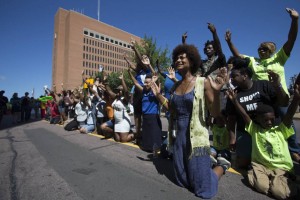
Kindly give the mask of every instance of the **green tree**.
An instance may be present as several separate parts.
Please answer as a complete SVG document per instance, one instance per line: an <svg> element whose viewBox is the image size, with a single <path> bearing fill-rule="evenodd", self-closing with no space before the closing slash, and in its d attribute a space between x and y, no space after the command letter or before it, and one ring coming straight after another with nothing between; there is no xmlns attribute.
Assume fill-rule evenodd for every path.
<svg viewBox="0 0 300 200"><path fill-rule="evenodd" d="M114 89L118 87L118 86L122 84L120 79L119 78L119 77L121 73L122 72L111 72L108 76L107 80L110 87L110 88ZM129 93L133 85L133 82L129 76L128 72L129 71L125 70L123 72L124 79L129 91Z"/></svg>
<svg viewBox="0 0 300 200"><path fill-rule="evenodd" d="M141 44L136 44L136 47L142 55L146 55L149 57L151 65L154 67L155 67L157 59L159 62L159 66L160 64L161 69L165 69L171 65L171 60L169 56L168 57L169 51L169 50L167 47L163 49L162 48L157 46L156 40L152 37L148 37L146 34L141 42Z"/></svg>
<svg viewBox="0 0 300 200"><path fill-rule="evenodd" d="M290 80L289 89L293 90L294 86L297 76L297 74L294 74L291 78L290 76Z"/></svg>
<svg viewBox="0 0 300 200"><path fill-rule="evenodd" d="M148 37L146 34L140 44L136 44L136 47L142 55L146 55L149 57L151 65L152 65L155 71L157 71L156 66L156 61L158 61L160 69L163 71L167 71L167 67L171 66L171 60L169 56L169 51L168 47L162 48L157 46L156 40L152 37ZM159 77L159 82L162 83L162 88L165 80L164 79L160 74Z"/></svg>
<svg viewBox="0 0 300 200"><path fill-rule="evenodd" d="M149 37L145 35L140 44L136 43L136 47L141 54L142 55L146 55L149 57L151 65L152 65L155 70L156 66L156 62L158 59L160 67L163 71L168 67L171 65L171 60L169 56L168 58L169 51L167 47L162 49L163 48L158 48L156 41L156 40L151 37ZM109 75L108 79L108 83L111 88L115 88L121 84L121 82L119 79L120 72L111 72ZM133 87L133 83L127 71L128 70L124 70L124 78L127 85L129 91ZM164 82L163 78L160 75L159 79L160 83ZM102 81L103 74L99 72L99 76ZM134 57L132 60L136 62Z"/></svg>

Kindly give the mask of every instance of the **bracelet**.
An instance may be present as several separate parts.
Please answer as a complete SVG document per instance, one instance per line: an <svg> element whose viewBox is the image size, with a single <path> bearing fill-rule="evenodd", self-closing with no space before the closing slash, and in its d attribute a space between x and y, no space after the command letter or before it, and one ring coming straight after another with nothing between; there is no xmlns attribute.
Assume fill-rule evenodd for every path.
<svg viewBox="0 0 300 200"><path fill-rule="evenodd" d="M167 100L165 97L165 101L162 103L162 107L163 106L166 104Z"/></svg>

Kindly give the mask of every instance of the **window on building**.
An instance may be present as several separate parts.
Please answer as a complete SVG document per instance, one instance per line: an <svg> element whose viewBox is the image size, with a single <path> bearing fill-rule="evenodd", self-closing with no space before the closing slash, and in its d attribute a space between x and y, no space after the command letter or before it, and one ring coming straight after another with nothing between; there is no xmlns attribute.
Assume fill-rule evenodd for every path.
<svg viewBox="0 0 300 200"><path fill-rule="evenodd" d="M109 42L109 38L104 39Z"/></svg>
<svg viewBox="0 0 300 200"><path fill-rule="evenodd" d="M92 37L94 37L94 33L90 32L89 36L90 35Z"/></svg>
<svg viewBox="0 0 300 200"><path fill-rule="evenodd" d="M84 30L84 35L88 35L88 31L86 30Z"/></svg>
<svg viewBox="0 0 300 200"><path fill-rule="evenodd" d="M98 40L100 36L97 34L95 36Z"/></svg>
<svg viewBox="0 0 300 200"><path fill-rule="evenodd" d="M104 40L104 36L101 36L101 40Z"/></svg>

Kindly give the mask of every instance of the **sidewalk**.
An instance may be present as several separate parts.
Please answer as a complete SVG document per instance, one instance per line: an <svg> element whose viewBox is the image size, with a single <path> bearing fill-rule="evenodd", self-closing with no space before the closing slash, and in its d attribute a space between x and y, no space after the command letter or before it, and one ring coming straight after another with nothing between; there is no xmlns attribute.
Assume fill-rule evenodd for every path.
<svg viewBox="0 0 300 200"><path fill-rule="evenodd" d="M300 120L300 112L296 112L294 116L294 119L299 120Z"/></svg>

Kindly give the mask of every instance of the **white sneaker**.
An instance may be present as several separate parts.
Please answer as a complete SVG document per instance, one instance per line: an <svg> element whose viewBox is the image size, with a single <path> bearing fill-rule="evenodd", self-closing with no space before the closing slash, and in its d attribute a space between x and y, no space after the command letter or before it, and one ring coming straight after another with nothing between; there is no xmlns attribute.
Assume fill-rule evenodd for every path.
<svg viewBox="0 0 300 200"><path fill-rule="evenodd" d="M226 172L231 166L231 163L229 161L222 157L218 157L217 160L217 165L221 166L226 168Z"/></svg>

